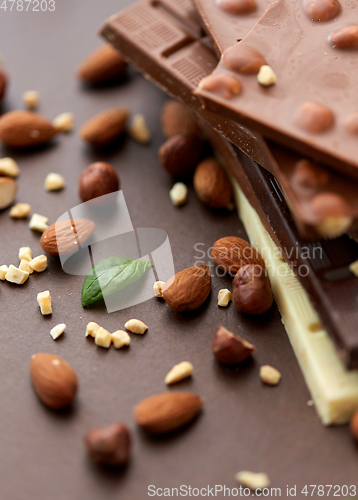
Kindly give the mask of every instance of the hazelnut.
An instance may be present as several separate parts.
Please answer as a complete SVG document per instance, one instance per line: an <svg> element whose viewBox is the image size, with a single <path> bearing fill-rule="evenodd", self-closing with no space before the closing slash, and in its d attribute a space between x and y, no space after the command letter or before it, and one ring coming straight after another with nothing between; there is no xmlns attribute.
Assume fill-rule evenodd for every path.
<svg viewBox="0 0 358 500"><path fill-rule="evenodd" d="M115 423L105 428L96 428L91 430L85 437L85 444L90 457L95 463L106 465L124 465L129 461L131 444L131 438L129 430L123 424Z"/></svg>
<svg viewBox="0 0 358 500"><path fill-rule="evenodd" d="M159 160L165 170L175 176L185 176L191 173L199 162L203 154L203 141L197 136L193 136L182 134L176 134L166 141L161 147L159 151Z"/></svg>
<svg viewBox="0 0 358 500"><path fill-rule="evenodd" d="M255 0L219 0L219 4L222 9L230 14L239 15L248 14L256 11L257 7Z"/></svg>
<svg viewBox="0 0 358 500"><path fill-rule="evenodd" d="M163 133L167 139L177 134L197 135L201 135L195 116L186 105L176 101L168 101L163 108L161 116L161 124Z"/></svg>
<svg viewBox="0 0 358 500"><path fill-rule="evenodd" d="M303 160L298 161L295 167L292 178L293 183L300 187L310 189L316 188L325 184L330 180L330 174L325 170L316 164L306 159L301 159Z"/></svg>
<svg viewBox="0 0 358 500"><path fill-rule="evenodd" d="M319 133L325 132L333 126L335 118L333 112L328 108L324 106L314 102L305 102L299 109L296 114L296 123L299 127L307 132L314 134Z"/></svg>
<svg viewBox="0 0 358 500"><path fill-rule="evenodd" d="M350 429L353 436L358 443L358 411L357 411L352 418L350 424Z"/></svg>
<svg viewBox="0 0 358 500"><path fill-rule="evenodd" d="M254 352L255 348L253 345L226 329L224 326L220 325L217 330L212 346L212 351L218 361L225 364L231 365L240 363L244 361Z"/></svg>
<svg viewBox="0 0 358 500"><path fill-rule="evenodd" d="M273 301L273 296L270 281L264 269L259 264L249 264L240 268L235 277L233 283L233 288L232 299L235 306L239 311L248 314L262 314L266 312L271 308Z"/></svg>
<svg viewBox="0 0 358 500"><path fill-rule="evenodd" d="M244 74L257 74L262 66L267 64L264 58L260 52L253 48L248 46L243 45L239 43L233 46L226 49L223 54L223 61L226 67L231 70L237 72Z"/></svg>
<svg viewBox="0 0 358 500"><path fill-rule="evenodd" d="M238 78L234 75L227 73L223 74L212 74L202 79L199 84L199 88L205 91L214 93L220 96L225 99L231 99L235 96L240 95L242 91L242 84Z"/></svg>
<svg viewBox="0 0 358 500"><path fill-rule="evenodd" d="M340 4L338 0L305 0L304 5L305 10L307 15L312 21L319 22L323 22L328 21L336 17L340 10Z"/></svg>
<svg viewBox="0 0 358 500"><path fill-rule="evenodd" d="M83 202L118 191L120 184L118 176L116 172L110 164L103 162L96 162L89 165L82 173L80 177L78 189L79 195Z"/></svg>
<svg viewBox="0 0 358 500"><path fill-rule="evenodd" d="M332 43L334 48L352 48L358 46L358 24L353 26L347 26L339 29L334 32L330 37Z"/></svg>

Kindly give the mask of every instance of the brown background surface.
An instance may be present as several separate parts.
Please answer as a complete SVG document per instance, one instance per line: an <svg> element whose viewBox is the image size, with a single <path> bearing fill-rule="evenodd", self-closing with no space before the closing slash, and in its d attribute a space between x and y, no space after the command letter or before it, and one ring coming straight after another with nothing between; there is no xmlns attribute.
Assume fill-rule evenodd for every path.
<svg viewBox="0 0 358 500"><path fill-rule="evenodd" d="M346 427L329 429L322 427L314 409L306 405L310 397L276 309L261 318L241 318L232 305L227 309L217 309L216 300L217 290L230 285L229 280L214 277L212 293L207 303L199 311L186 315L176 314L155 298L134 308L107 315L102 306L83 310L80 297L83 278L63 274L57 259L51 258L46 273L32 276L22 288L5 282L0 282L0 374L1 380L0 455L0 496L2 500L44 499L67 500L118 498L137 500L147 498L147 486L177 487L183 484L198 487L220 484L235 488L235 472L244 469L269 473L274 487L314 484L354 484L357 479L358 453ZM40 112L52 119L60 112L72 111L76 118L76 132L58 137L51 146L29 153L11 152L1 147L0 156L11 155L18 161L21 171L17 201L30 203L33 211L48 216L51 223L67 210L78 204L77 183L80 172L93 160L108 160L118 171L134 227L159 227L169 233L177 271L194 263L195 243L204 243L207 249L218 238L227 235L245 236L235 213L225 215L207 210L196 199L190 188L188 205L178 210L171 205L168 194L172 181L157 163L157 150L163 140L159 125L160 110L166 96L134 72L121 84L99 89L84 89L74 78L75 69L84 56L100 43L96 34L105 19L125 6L125 2L109 1L61 0L53 13L12 12L0 10L0 49L12 81L2 110L22 108L21 95L24 90L35 89L41 93ZM170 389L195 391L206 398L205 410L192 425L173 436L158 439L150 438L136 428L132 418L132 407L144 397L167 390L162 380L171 367L184 359L192 362L195 368L194 377ZM150 147L143 147L128 139L106 152L94 152L83 145L77 135L78 126L94 114L113 105L124 105L145 115L154 136ZM57 414L44 408L33 393L29 376L30 355L40 351L49 352L63 356L77 371L81 388L72 411ZM106 425L114 421L125 422L133 431L133 457L129 466L120 473L98 469L88 461L83 448L83 436L91 427ZM243 335L258 347L253 361L235 371L221 367L214 361L210 347L216 326L220 323ZM129 317L138 317L150 326L144 337L132 335L132 343L128 351L105 350L97 347L84 336L86 322L94 320L112 331L121 328ZM16 264L19 246L30 245L34 255L40 254L39 236L28 229L28 221L12 221L7 210L0 214L0 264ZM275 365L284 375L278 388L263 387L259 379L259 366L264 363ZM61 193L44 193L43 184L46 174L51 171L63 173L68 187ZM54 312L51 318L42 317L36 302L37 292L51 290ZM66 333L55 343L49 335L50 328L61 321L67 324Z"/></svg>

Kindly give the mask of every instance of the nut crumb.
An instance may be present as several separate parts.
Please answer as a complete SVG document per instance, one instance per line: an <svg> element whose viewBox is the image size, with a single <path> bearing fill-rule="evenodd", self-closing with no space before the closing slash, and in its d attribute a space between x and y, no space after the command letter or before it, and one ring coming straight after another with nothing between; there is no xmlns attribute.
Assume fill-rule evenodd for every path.
<svg viewBox="0 0 358 500"><path fill-rule="evenodd" d="M38 91L25 91L22 95L22 99L24 103L27 108L32 110L37 108L39 104L40 99L40 95Z"/></svg>
<svg viewBox="0 0 358 500"><path fill-rule="evenodd" d="M278 385L281 379L281 373L276 369L271 366L267 365L265 365L260 367L260 377L261 379L265 384L275 386L273 385Z"/></svg>
<svg viewBox="0 0 358 500"><path fill-rule="evenodd" d="M231 299L231 294L230 290L226 289L221 289L218 293L218 306L223 307L227 307Z"/></svg>
<svg viewBox="0 0 358 500"><path fill-rule="evenodd" d="M47 257L46 255L39 255L30 261L29 264L32 269L37 272L42 272L47 269L48 262Z"/></svg>
<svg viewBox="0 0 358 500"><path fill-rule="evenodd" d="M112 338L110 332L105 329L101 326L96 333L95 337L95 341L96 345L97 345L104 348L108 348L111 346Z"/></svg>
<svg viewBox="0 0 358 500"><path fill-rule="evenodd" d="M270 479L266 473L255 473L247 471L241 471L236 474L235 478L241 485L250 489L254 491L254 490L267 488L270 484Z"/></svg>
<svg viewBox="0 0 358 500"><path fill-rule="evenodd" d="M128 130L131 137L138 142L142 144L147 144L151 139L151 134L146 122L145 117L141 114L135 114L133 118Z"/></svg>
<svg viewBox="0 0 358 500"><path fill-rule="evenodd" d="M153 286L153 290L155 295L155 297L162 298L163 296L163 290L162 290L165 283L164 281L156 281Z"/></svg>
<svg viewBox="0 0 358 500"><path fill-rule="evenodd" d="M277 77L272 68L268 65L262 65L257 76L258 81L261 85L265 86L269 86L275 84L277 80Z"/></svg>
<svg viewBox="0 0 358 500"><path fill-rule="evenodd" d="M20 260L26 260L30 262L32 259L32 252L30 247L20 247L18 256Z"/></svg>
<svg viewBox="0 0 358 500"><path fill-rule="evenodd" d="M143 334L148 330L148 326L141 321L136 319L131 319L125 323L125 328L128 330L133 333L139 334Z"/></svg>
<svg viewBox="0 0 358 500"><path fill-rule="evenodd" d="M29 225L30 229L43 233L48 227L48 218L44 216L34 213L30 221Z"/></svg>
<svg viewBox="0 0 358 500"><path fill-rule="evenodd" d="M86 331L86 337L90 336L94 338L95 338L96 334L100 328L100 327L97 323L93 322L91 322L87 324Z"/></svg>
<svg viewBox="0 0 358 500"><path fill-rule="evenodd" d="M174 366L166 376L165 379L165 383L168 385L175 383L182 380L183 379L190 376L193 372L194 366L189 362L184 361Z"/></svg>
<svg viewBox="0 0 358 500"><path fill-rule="evenodd" d="M20 262L19 269L28 273L29 274L33 274L34 270L30 267L30 264L28 260L24 259L23 258Z"/></svg>
<svg viewBox="0 0 358 500"><path fill-rule="evenodd" d="M67 112L65 112L60 114L54 119L52 123L53 127L59 131L64 132L69 132L73 130L74 126L74 117L73 113Z"/></svg>
<svg viewBox="0 0 358 500"><path fill-rule="evenodd" d="M0 175L2 175L10 177L16 177L20 174L20 170L15 160L9 157L5 157L0 159Z"/></svg>
<svg viewBox="0 0 358 500"><path fill-rule="evenodd" d="M130 337L127 332L126 332L122 330L119 330L111 334L111 338L114 346L116 349L120 349L124 346L126 346L130 345Z"/></svg>
<svg viewBox="0 0 358 500"><path fill-rule="evenodd" d="M50 292L49 291L46 291L38 293L37 297L37 301L40 307L42 315L48 315L52 314L52 308Z"/></svg>
<svg viewBox="0 0 358 500"><path fill-rule="evenodd" d="M25 203L18 203L11 208L9 213L10 217L19 219L28 217L28 214L29 216L31 210L31 206L29 204Z"/></svg>
<svg viewBox="0 0 358 500"><path fill-rule="evenodd" d="M57 325L51 329L50 334L54 340L55 340L63 334L66 328L66 324L59 324Z"/></svg>
<svg viewBox="0 0 358 500"><path fill-rule="evenodd" d="M173 186L169 193L170 197L171 200L174 206L179 206L184 204L187 200L188 189L186 185L182 182L178 182L173 185Z"/></svg>
<svg viewBox="0 0 358 500"><path fill-rule="evenodd" d="M65 186L65 180L63 176L57 173L49 173L46 178L45 180L44 187L46 191L57 191L63 189Z"/></svg>
<svg viewBox="0 0 358 500"><path fill-rule="evenodd" d="M12 265L10 265L7 272L5 276L5 279L10 282L16 284L21 285L25 283L29 277L29 273L18 268Z"/></svg>
<svg viewBox="0 0 358 500"><path fill-rule="evenodd" d="M0 268L0 280L4 281L5 279L5 277L8 271L8 266L6 265L1 265Z"/></svg>

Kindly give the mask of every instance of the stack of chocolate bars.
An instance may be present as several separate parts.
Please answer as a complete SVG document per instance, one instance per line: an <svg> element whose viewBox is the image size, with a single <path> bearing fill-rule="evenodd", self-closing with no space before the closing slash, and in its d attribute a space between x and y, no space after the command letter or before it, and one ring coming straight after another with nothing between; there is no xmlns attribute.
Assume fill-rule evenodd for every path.
<svg viewBox="0 0 358 500"><path fill-rule="evenodd" d="M358 245L355 240L358 224L358 97L356 89L358 78L357 52L358 48L358 26L352 26L355 6L351 0L324 2L298 2L294 0L279 0L271 5L271 0L194 0L142 0L109 19L102 30L103 36L118 49L129 62L172 97L188 105L197 115L218 156L233 180L239 214L251 242L260 252L266 261L278 308L320 417L324 424L346 423L358 408L358 282L354 264L358 259Z"/></svg>

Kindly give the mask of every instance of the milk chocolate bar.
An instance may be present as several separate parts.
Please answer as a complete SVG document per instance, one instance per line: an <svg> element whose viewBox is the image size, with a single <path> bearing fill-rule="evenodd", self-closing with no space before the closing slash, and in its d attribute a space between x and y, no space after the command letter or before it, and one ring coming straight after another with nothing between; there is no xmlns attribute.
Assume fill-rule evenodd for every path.
<svg viewBox="0 0 358 500"><path fill-rule="evenodd" d="M334 0L327 2L287 0L279 0L270 6L261 19L242 41L225 50L217 69L210 78L200 83L197 94L202 96L207 108L239 122L264 134L264 136L300 153L309 156L353 177L358 178L357 136L358 132L358 96L356 90L358 71L356 63L356 52L358 44L358 32L355 3L350 0ZM268 65L277 77L276 83L264 77ZM260 85L258 76L259 70L262 77Z"/></svg>

